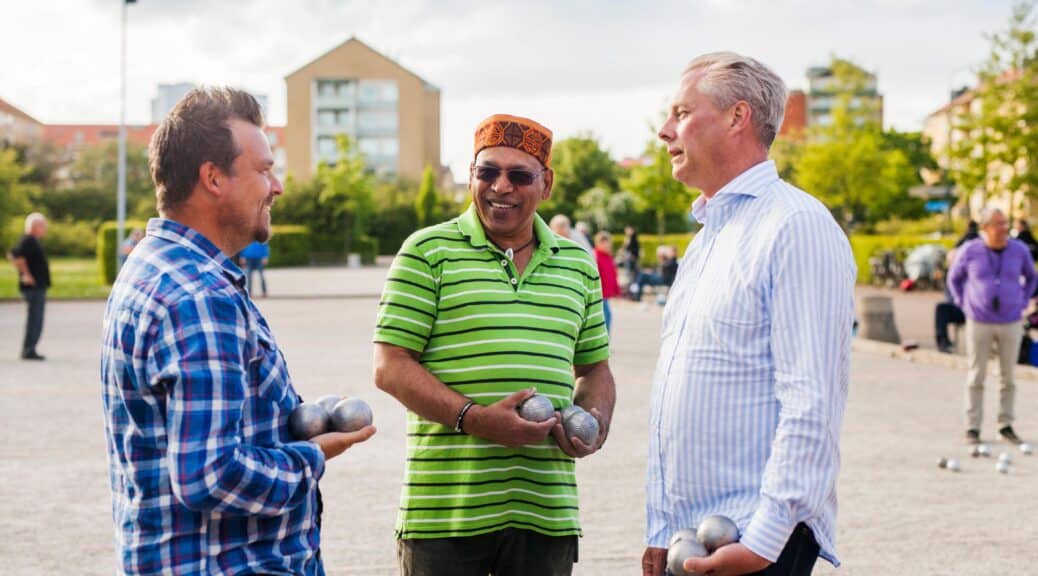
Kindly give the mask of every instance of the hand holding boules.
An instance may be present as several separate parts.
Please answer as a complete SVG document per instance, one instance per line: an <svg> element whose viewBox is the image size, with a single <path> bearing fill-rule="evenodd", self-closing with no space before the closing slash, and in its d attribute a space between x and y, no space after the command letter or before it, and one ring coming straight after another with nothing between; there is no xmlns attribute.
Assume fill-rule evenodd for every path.
<svg viewBox="0 0 1038 576"><path fill-rule="evenodd" d="M330 413L330 429L340 432L354 432L372 424L373 420L372 412L368 404L359 398L351 397L337 402Z"/></svg>
<svg viewBox="0 0 1038 576"><path fill-rule="evenodd" d="M559 422L552 430L552 434L559 446L567 455L577 458L581 458L594 453L600 448L602 440L602 428L599 423L601 420L600 413L597 408L593 408L588 412L576 405L571 405L562 410L558 418Z"/></svg>
<svg viewBox="0 0 1038 576"><path fill-rule="evenodd" d="M547 420L540 422L527 421L520 414L519 407L529 398L535 396L535 389L524 389L512 394L505 398L487 406L475 405L467 412L463 422L464 432L504 446L513 448L543 442L557 421L552 410Z"/></svg>

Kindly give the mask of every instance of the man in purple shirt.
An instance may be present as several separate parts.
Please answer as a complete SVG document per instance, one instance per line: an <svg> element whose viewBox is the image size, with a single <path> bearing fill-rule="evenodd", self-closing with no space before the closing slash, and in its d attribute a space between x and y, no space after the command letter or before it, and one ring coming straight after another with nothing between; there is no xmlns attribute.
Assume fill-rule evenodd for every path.
<svg viewBox="0 0 1038 576"><path fill-rule="evenodd" d="M966 317L966 345L968 361L967 394L967 443L979 444L983 401L983 388L992 342L997 342L1000 365L1000 406L998 418L1000 437L1016 445L1022 442L1013 429L1015 388L1014 370L1022 336L1022 314L1038 282L1038 277L1028 249L1024 244L1009 237L1009 224L1006 215L998 209L987 208L980 215L981 236L963 245L959 250L949 275L949 287L956 305L963 309Z"/></svg>

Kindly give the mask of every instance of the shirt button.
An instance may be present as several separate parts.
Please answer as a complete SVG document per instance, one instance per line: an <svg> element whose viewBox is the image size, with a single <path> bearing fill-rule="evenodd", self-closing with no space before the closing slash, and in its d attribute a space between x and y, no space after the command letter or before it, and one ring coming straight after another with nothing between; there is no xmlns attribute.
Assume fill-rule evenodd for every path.
<svg viewBox="0 0 1038 576"><path fill-rule="evenodd" d="M502 259L501 261L501 265L507 267L508 263L508 260L506 259Z"/></svg>
<svg viewBox="0 0 1038 576"><path fill-rule="evenodd" d="M512 277L510 281L512 285L516 285L517 283L517 279Z"/></svg>

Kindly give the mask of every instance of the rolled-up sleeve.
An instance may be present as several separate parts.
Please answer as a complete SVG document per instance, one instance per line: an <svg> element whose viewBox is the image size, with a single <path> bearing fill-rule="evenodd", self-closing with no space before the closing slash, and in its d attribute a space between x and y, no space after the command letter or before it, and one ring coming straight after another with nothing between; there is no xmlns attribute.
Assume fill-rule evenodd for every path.
<svg viewBox="0 0 1038 576"><path fill-rule="evenodd" d="M762 480L760 503L747 526L740 541L753 552L773 562L777 559L796 525L814 518L828 501L834 498L840 461L839 438L847 392L856 269L846 236L824 212L799 212L790 216L774 246L771 263L772 301L771 339L775 371L775 391L779 404L778 426Z"/></svg>

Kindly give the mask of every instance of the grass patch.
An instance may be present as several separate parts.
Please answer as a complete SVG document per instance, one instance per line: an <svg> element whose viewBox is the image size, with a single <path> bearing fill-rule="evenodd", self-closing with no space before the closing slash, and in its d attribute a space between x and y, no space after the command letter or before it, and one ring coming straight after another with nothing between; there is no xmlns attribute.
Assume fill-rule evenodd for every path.
<svg viewBox="0 0 1038 576"><path fill-rule="evenodd" d="M107 298L110 287L102 283L96 259L90 258L52 258L50 262L52 285L47 294L48 299L79 298ZM5 262L0 267L0 299L20 299L16 270L10 262Z"/></svg>

